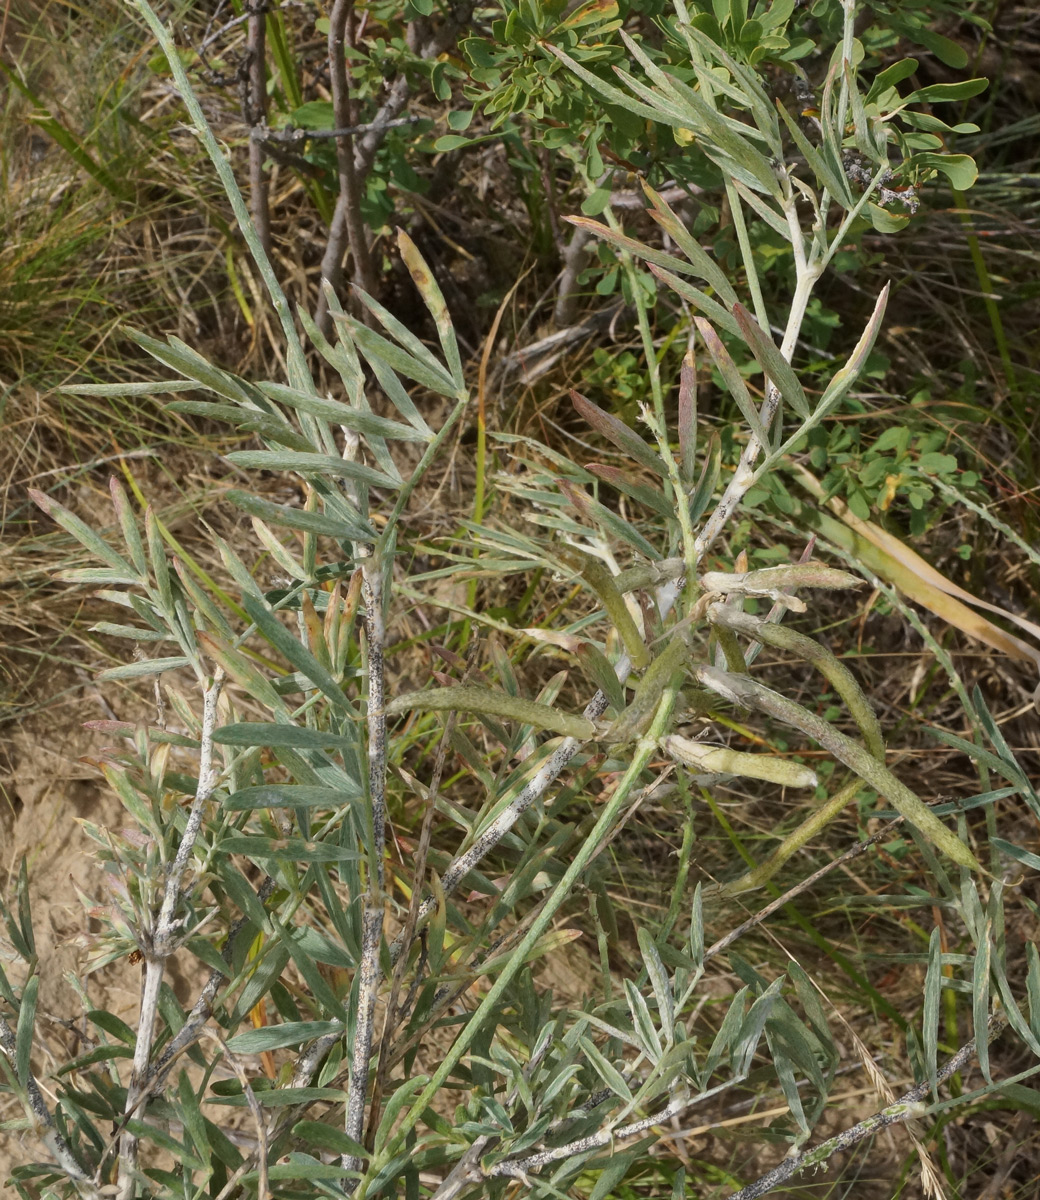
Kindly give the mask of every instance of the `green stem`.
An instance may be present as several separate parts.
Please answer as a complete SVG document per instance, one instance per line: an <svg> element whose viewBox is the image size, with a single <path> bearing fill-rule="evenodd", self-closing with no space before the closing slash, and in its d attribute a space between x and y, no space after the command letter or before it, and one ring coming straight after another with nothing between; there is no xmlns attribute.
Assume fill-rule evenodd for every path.
<svg viewBox="0 0 1040 1200"><path fill-rule="evenodd" d="M859 778L853 778L783 840L777 848L767 859L739 878L723 886L722 895L731 896L759 888L775 875L792 856L800 850L842 811L863 786Z"/></svg>
<svg viewBox="0 0 1040 1200"><path fill-rule="evenodd" d="M597 852L602 841L611 831L656 749L658 740L668 729L677 699L678 689L673 680L665 690L650 728L637 745L632 761L593 829L510 960L464 1028L380 1155L370 1164L369 1175L375 1174L400 1150L409 1134L489 1019L495 1020L506 991ZM367 1189L364 1179L356 1194L358 1200L364 1200Z"/></svg>

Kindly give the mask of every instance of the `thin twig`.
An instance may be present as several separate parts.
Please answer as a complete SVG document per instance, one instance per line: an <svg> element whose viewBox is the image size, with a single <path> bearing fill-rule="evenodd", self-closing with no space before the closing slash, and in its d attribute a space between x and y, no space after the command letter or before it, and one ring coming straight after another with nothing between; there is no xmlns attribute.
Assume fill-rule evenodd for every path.
<svg viewBox="0 0 1040 1200"><path fill-rule="evenodd" d="M371 123L371 129L355 147L355 161L359 174L365 177L371 169L377 152L385 138L386 132L401 113L410 95L410 86L403 72L393 82L388 96ZM452 6L449 14L425 44L420 47L415 45L419 22L413 22L409 29L409 41L412 49L417 50L419 57L428 61L436 59L454 44L460 31L465 30L470 21L475 5L473 0L462 0Z"/></svg>
<svg viewBox="0 0 1040 1200"><path fill-rule="evenodd" d="M270 129L265 126L253 127L250 131L250 137L256 141L296 144L309 140L348 138L363 135L375 131L381 132L389 129L412 125L426 119L420 115L413 115L379 123L371 122L326 130L301 128L290 126L278 129Z"/></svg>
<svg viewBox="0 0 1040 1200"><path fill-rule="evenodd" d="M355 281L368 293L374 293L376 281L370 257L367 234L361 212L363 189L363 174L357 167L352 134L336 138L336 147L339 191L322 262L321 274L337 294L342 291L344 242L349 245ZM346 129L357 123L350 95L345 50L347 43L353 44L354 0L335 0L329 18L328 51L334 122L337 128ZM327 339L332 336L333 324L322 287L314 320Z"/></svg>
<svg viewBox="0 0 1040 1200"><path fill-rule="evenodd" d="M786 362L791 362L804 320L813 288L822 271L822 263L811 254L807 256L804 236L797 208L797 201L790 174L785 168L782 181L785 193L783 204L796 266L796 282L780 351ZM731 517L739 507L754 481L753 467L764 445L752 430L737 467L722 497L706 522L696 542L696 555L699 562L717 538ZM768 434L780 409L781 393L775 381L768 378L765 395L760 411L760 425ZM768 338L769 329L763 331Z"/></svg>
<svg viewBox="0 0 1040 1200"><path fill-rule="evenodd" d="M427 793L427 807L422 826L412 871L412 892L408 913L400 937L403 946L410 947L418 921L420 904L436 810L436 804L447 756L447 751L456 726L458 714L452 711L448 716L436 753L431 780ZM386 1003L378 1060L378 1065L369 1112L367 1145L371 1150L379 1117L381 1102L389 1069L388 1057L391 1038L403 1015L404 1006L398 1007L399 995L409 955L401 954L395 963L389 996Z"/></svg>
<svg viewBox="0 0 1040 1200"><path fill-rule="evenodd" d="M199 1039L213 1011L213 1005L218 989L229 978L229 974L214 969L209 976L184 1024L164 1049L159 1059L150 1071L148 1079L148 1091L152 1094L163 1091L175 1058L185 1051ZM221 956L230 967L237 938L241 931L252 924L247 916L241 916L230 926ZM257 892L257 899L262 906L275 891L276 881L272 876L267 875Z"/></svg>
<svg viewBox="0 0 1040 1200"><path fill-rule="evenodd" d="M729 1200L756 1200L807 1168L820 1166L835 1154L845 1151L886 1128L921 1115L921 1106L932 1091L932 1081L926 1080L909 1090L894 1103L851 1128L829 1139L814 1149L786 1160L781 1165L731 1196ZM968 1064L977 1055L977 1038L970 1041L948 1060L938 1073L937 1084L942 1084ZM1008 1022L1003 1014L997 1013L990 1017L984 1036L990 1043L1003 1031Z"/></svg>
<svg viewBox="0 0 1040 1200"><path fill-rule="evenodd" d="M628 1125L612 1129L602 1129L593 1134L564 1145L538 1152L523 1159L505 1161L493 1165L485 1172L489 1176L505 1176L524 1179L528 1173L556 1161L578 1155L618 1141L638 1136L655 1126L663 1124L694 1106L702 1103L719 1092L734 1086L731 1080L706 1092L674 1099L665 1108L650 1116Z"/></svg>
<svg viewBox="0 0 1040 1200"><path fill-rule="evenodd" d="M565 738L529 782L512 801L479 836L469 850L452 861L441 880L443 894L446 898L457 889L470 871L485 857L512 828L523 813L544 794L584 744L575 738ZM609 701L604 692L597 692L582 714L590 720L596 720L606 711ZM437 904L436 898L428 897L419 908L415 927L419 928L433 912ZM405 948L404 939L400 934L391 947L391 960L395 961Z"/></svg>
<svg viewBox="0 0 1040 1200"><path fill-rule="evenodd" d="M133 1116L149 1094L149 1065L160 991L167 962L182 940L182 921L174 916L181 896L181 882L202 823L206 805L216 786L219 774L214 765L214 736L218 715L218 703L224 680L224 673L218 669L205 692L200 746L199 779L196 793L176 856L168 871L162 904L152 930L139 930L145 961L145 973L131 1076L124 1109L126 1118ZM129 1128L124 1128L120 1138L119 1170L117 1192L118 1200L134 1200L139 1139Z"/></svg>
<svg viewBox="0 0 1040 1200"><path fill-rule="evenodd" d="M363 1140L366 1102L373 1036L375 1008L381 975L380 950L384 918L384 862L386 814L385 799L387 756L387 722L385 710L385 626L383 604L383 556L377 552L362 560L368 666L367 726L368 737L370 829L365 832L369 845L367 890L362 918L362 941L355 1030L345 1118L345 1134L359 1144ZM344 1170L361 1171L364 1161L355 1155L344 1153L340 1160ZM346 1191L353 1191L355 1183L346 1180Z"/></svg>
<svg viewBox="0 0 1040 1200"><path fill-rule="evenodd" d="M833 870L863 853L875 845L886 840L904 823L905 819L901 816L887 824L871 837L855 845L795 885L765 906L752 917L731 931L705 951L704 958L705 962L721 953L736 941Z"/></svg>
<svg viewBox="0 0 1040 1200"><path fill-rule="evenodd" d="M230 976L226 973L213 969L184 1023L164 1048L157 1062L149 1068L139 1104L164 1090L169 1076L178 1057L208 1033L207 1024L212 1014L215 997L220 987ZM251 924L249 917L242 916L231 925L221 955L230 968L238 935ZM113 1131L112 1139L98 1159L99 1167L94 1179L99 1181L106 1163L132 1114L128 1113ZM257 892L258 901L263 905L275 890L276 880L268 875ZM337 1040L343 1035L337 1034L333 1040Z"/></svg>
<svg viewBox="0 0 1040 1200"><path fill-rule="evenodd" d="M329 280L337 291L342 280L342 261L345 242L355 251L355 236L365 232L360 213L360 193L388 130L396 125L410 93L410 86L403 72L391 84L389 94L360 140L354 143L353 135L336 137L336 142L340 179L340 194L329 229L326 252L322 264L322 277ZM341 35L337 51L333 44L338 18L342 21L343 9L353 9L352 0L335 0L330 18L329 57L333 92L334 122L338 130L352 129L358 122L346 105L337 103L337 93L341 98L346 96L346 68ZM468 22L474 6L470 0L463 0L418 53L425 60L435 59L453 44L459 31ZM375 290L374 268L355 254L356 281L370 294ZM324 289L320 289L314 320L327 338L333 329ZM350 169L356 194L351 201L349 190L345 195L346 154L350 154ZM357 219L358 228L351 233L350 222ZM408 31L414 41L414 21ZM358 235L357 248L362 243Z"/></svg>
<svg viewBox="0 0 1040 1200"><path fill-rule="evenodd" d="M246 124L250 127L266 125L267 99L265 47L267 0L250 0L248 7L247 38L247 69L243 82L243 107ZM263 144L250 138L248 152L250 191L250 210L262 246L267 254L271 255L271 228L267 179L263 170L265 154Z"/></svg>
<svg viewBox="0 0 1040 1200"><path fill-rule="evenodd" d="M30 1067L20 1083L25 1090L29 1110L33 1124L33 1131L68 1177L76 1181L82 1196L95 1200L100 1200L100 1194L77 1160L72 1150L57 1128ZM0 1013L0 1050L9 1058L12 1074L16 1071L17 1052L16 1037L5 1017Z"/></svg>

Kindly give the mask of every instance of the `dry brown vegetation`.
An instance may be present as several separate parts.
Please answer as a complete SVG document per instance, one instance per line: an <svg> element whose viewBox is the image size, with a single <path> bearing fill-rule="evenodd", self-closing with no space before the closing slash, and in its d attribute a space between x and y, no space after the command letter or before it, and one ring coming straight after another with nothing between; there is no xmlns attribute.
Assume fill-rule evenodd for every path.
<svg viewBox="0 0 1040 1200"><path fill-rule="evenodd" d="M62 384L156 379L164 370L124 338L121 325L181 338L211 360L249 379L282 377L281 336L208 163L188 133L170 79L140 69L154 49L115 3L37 6L23 1L5 6L3 58L40 102L7 85L0 117L0 397L3 542L0 546L0 837L11 890L24 856L39 942L41 995L35 1065L41 1078L81 1049L87 1032L73 977L94 1005L135 1021L138 969L124 962L84 975L97 918L82 903L103 901L104 885L79 821L116 826L124 814L95 767L105 740L83 722L151 720L151 685L96 685L94 674L125 659L125 646L90 629L112 609L56 577L89 557L27 502L27 487L38 488L104 530L114 531L107 479L133 480L186 549L217 578L226 578L213 538L225 537L252 566L259 555L250 522L221 498L242 474L223 456L256 440L163 408L163 397L87 398L62 394ZM965 5L994 23L991 37L948 17L946 33L980 50L978 71L992 78L982 134L963 139L983 171L967 202L938 191L908 235L864 234L853 267L823 287L814 351L845 358L885 279L897 280L878 347L890 365L862 385L860 411L835 418L860 431L851 453L863 457L880 432L902 422L945 435L943 449L983 479L991 514L1035 547L1040 526L1036 251L1040 16L1029 3ZM632 311L586 286L562 341L552 318L568 226L583 197L565 163L536 150L519 169L510 143L490 140L459 155L426 155L423 194L390 188L397 213L433 269L454 317L469 379L480 379L491 431L533 437L575 462L620 460L573 412L566 394L575 387L630 422L648 387ZM888 844L843 866L841 887L808 891L746 937L739 952L749 964L797 961L821 990L842 1062L819 1139L847 1128L910 1086L903 1037L919 1018L930 924L892 898L931 886L921 857ZM927 731L970 732L948 665L984 700L1025 772L1040 780L1035 662L1006 655L896 587L825 598L800 625L851 666L879 714L899 776L928 801L960 798L982 789L971 761ZM1028 1200L1040 1180L1039 1092L1026 1083L1015 1091L891 1132L777 1194ZM666 915L689 813L678 793L650 794L613 839L607 891L619 924L601 963L595 922L576 904L566 922L581 938L540 970L538 981L577 1008L605 970L638 973L637 924ZM667 1170L685 1163L691 1196L720 1196L779 1161L767 1125L788 1111L777 1090L730 1099L677 1121L613 1196L663 1195ZM1040 621L1037 562L974 511L937 495L928 529L911 536L906 500L873 515L954 583L1005 612ZM684 857L690 885L723 883L738 874L740 849L758 861L801 819L805 799L736 782L695 803L697 838ZM444 567L446 546L473 512L477 439L476 412L466 414L450 451L409 503L403 578ZM328 229L305 174L275 159L268 184L273 261L291 299L313 312ZM404 600L390 636L392 692L417 688L436 671L457 671L466 645L437 602L467 602L468 580L421 583L428 597ZM481 610L523 627L551 628L553 613L593 611L592 598L547 577L480 584ZM828 825L768 886L776 896L880 827L868 796ZM369 233L381 301L426 339L435 334L397 254L388 219ZM1037 872L1024 868L1005 893L1008 975L1017 996L1025 990L1025 945L1039 936ZM785 551L795 561L818 528L794 515L764 508L732 531L726 553ZM200 69L193 78L241 179L247 176L246 132L237 93ZM825 717L833 700L819 680L767 649L757 662L762 676ZM417 793L403 788L392 813L391 874L405 880L424 812ZM304 92L327 95L313 13L293 11ZM42 104L119 185L119 194L78 164L37 119ZM822 767L829 755L766 723L753 734L762 746ZM715 902L705 931L708 945L760 908L760 897ZM1010 803L1001 813L1000 838L1040 854L1035 817ZM652 334L675 378L686 336L664 301ZM722 430L734 417L702 361L702 431ZM1033 1064L1029 1052L1008 1036L990 1049L993 1077L1009 1077ZM550 644L516 670L531 697L562 667ZM8 1130L1 1170L40 1157L28 1131ZM488 522L521 523L506 484L489 486ZM203 969L175 961L171 980L179 1000L190 1007ZM963 1011L951 1004L939 1040L948 1054L968 1039ZM295 485L273 473L251 484L280 503L299 498ZM729 997L740 981L719 959L705 1004ZM201 4L183 26L198 45L216 17ZM115 88L129 89L132 120L117 122L106 107ZM418 89L410 112L441 120L443 104ZM219 45L224 68L241 58L244 26ZM578 712L589 685L570 677L563 707ZM622 768L607 762L590 789L605 797ZM504 445L493 465L516 484L522 472ZM455 846L440 828L433 865L448 862ZM492 631L482 663L513 649ZM425 742L406 764L420 775L432 752ZM924 84L950 74L933 59L922 66ZM983 1084L974 1064L958 1080L963 1092ZM0 1120L22 1115L13 1098L0 1096ZM484 864L489 878L509 870L508 858ZM466 770L465 758L449 755L447 775ZM314 371L332 387L329 369L314 355ZM465 807L469 781L451 795Z"/></svg>

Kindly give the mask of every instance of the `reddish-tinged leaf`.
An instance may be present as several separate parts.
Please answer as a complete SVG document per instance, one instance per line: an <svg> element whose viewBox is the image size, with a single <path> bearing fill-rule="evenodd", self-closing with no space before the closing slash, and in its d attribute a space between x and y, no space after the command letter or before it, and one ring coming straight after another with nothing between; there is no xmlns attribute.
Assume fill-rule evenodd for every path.
<svg viewBox="0 0 1040 1200"><path fill-rule="evenodd" d="M756 360L787 402L800 417L807 418L810 414L810 408L803 389L791 366L783 356L770 335L760 327L757 321L740 303L733 305L733 314Z"/></svg>
<svg viewBox="0 0 1040 1200"><path fill-rule="evenodd" d="M768 437L760 418L758 408L751 396L738 368L710 323L700 317L693 317L697 328L711 357L723 378L727 390L737 405L741 413L760 445L768 445Z"/></svg>
<svg viewBox="0 0 1040 1200"><path fill-rule="evenodd" d="M599 407L577 392L572 390L570 394L573 404L580 415L595 429L620 449L649 469L659 478L664 478L666 473L664 466L657 454L651 450L639 435L622 422Z"/></svg>
<svg viewBox="0 0 1040 1200"><path fill-rule="evenodd" d="M616 467L603 464L590 463L585 465L589 471L622 493L634 499L665 517L674 515L674 508L659 490L637 482L631 479L626 472Z"/></svg>
<svg viewBox="0 0 1040 1200"><path fill-rule="evenodd" d="M678 430L682 476L685 483L691 483L695 477L697 440L697 397L696 364L692 347L686 352L681 369L678 403Z"/></svg>

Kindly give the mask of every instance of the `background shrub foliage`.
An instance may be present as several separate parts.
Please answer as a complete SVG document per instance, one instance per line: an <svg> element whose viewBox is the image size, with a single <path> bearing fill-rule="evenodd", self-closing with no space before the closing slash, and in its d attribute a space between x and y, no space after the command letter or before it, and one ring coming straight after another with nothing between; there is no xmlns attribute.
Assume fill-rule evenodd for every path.
<svg viewBox="0 0 1040 1200"><path fill-rule="evenodd" d="M81 350L114 316L119 291L100 269L84 295L11 295L4 386L63 387L66 437L92 413L118 414L118 452L161 438L217 438L229 476L220 501L249 521L233 540L210 528L203 554L162 513L123 459L107 517L81 515L49 486L31 497L68 537L63 579L107 605L89 644L129 646L98 681L154 685L155 715L94 723L111 741L99 767L126 810L123 829L88 826L108 890L82 991L85 1033L69 1061L44 1065L35 1049L44 1006L24 863L3 913L15 965L0 971L0 1062L28 1150L12 1181L22 1197L607 1196L756 1196L786 1188L833 1159L893 1125L908 1129L910 1187L953 1197L970 1173L950 1152L949 1123L992 1108L1035 1113L1040 1051L1040 958L1016 931L1029 919L1040 798L997 713L910 601L1010 660L1040 661L1013 598L990 622L902 539L944 530L1012 546L1022 577L1038 567L1022 502L1006 524L992 509L994 484L1030 467L1034 376L996 302L966 198L994 111L975 72L998 12L985 4L816 0L474 5L184 6L160 15L138 0L112 40L119 76L87 123L48 99L31 54L41 27L20 20L21 59L3 64L13 97L81 172L49 216L9 196L8 228L21 232L83 212L84 260L148 212L187 221L211 255L177 294L178 336L172 312L123 311L124 349L91 362ZM820 632L863 606L879 605L924 634L949 703L934 733L959 764L959 795L918 794L884 743L907 729L889 680L867 692ZM971 259L987 353L926 354L881 333L903 301L898 240L926 237L952 205ZM142 962L141 1005L133 1023L90 1002L92 974L130 954ZM827 931L826 913L862 911L902 947L868 936L849 954ZM895 1005L871 979L872 955L918 976L916 1003ZM63 314L62 339L35 336L20 316L40 302ZM750 1151L704 1140L761 1108ZM168 983L172 962L192 962L197 998L183 1007ZM552 974L581 941L588 975L564 986ZM938 400L939 370L957 368L961 389ZM635 833L648 813L656 842L648 863ZM465 488L453 511L441 495L454 472ZM868 1078L855 1103L843 1082L852 1070ZM981 413L988 385L1000 387L996 418ZM28 270L15 241L2 270ZM585 366L566 378L566 348Z"/></svg>

